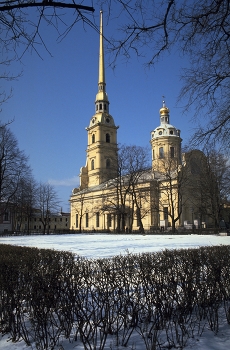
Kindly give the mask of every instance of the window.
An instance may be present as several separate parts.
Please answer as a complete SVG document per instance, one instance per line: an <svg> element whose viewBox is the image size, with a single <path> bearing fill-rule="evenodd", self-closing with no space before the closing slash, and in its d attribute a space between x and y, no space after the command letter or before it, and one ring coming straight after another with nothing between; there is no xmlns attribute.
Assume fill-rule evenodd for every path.
<svg viewBox="0 0 230 350"><path fill-rule="evenodd" d="M79 224L78 221L78 214L76 214L76 226L77 228Z"/></svg>
<svg viewBox="0 0 230 350"><path fill-rule="evenodd" d="M96 215L96 227L99 227L99 212L97 212Z"/></svg>
<svg viewBox="0 0 230 350"><path fill-rule="evenodd" d="M94 170L94 158L91 162L91 170Z"/></svg>
<svg viewBox="0 0 230 350"><path fill-rule="evenodd" d="M92 137L92 143L95 143L95 134L93 134Z"/></svg>
<svg viewBox="0 0 230 350"><path fill-rule="evenodd" d="M163 212L164 216L164 220L167 220L168 218L168 207L164 207Z"/></svg>
<svg viewBox="0 0 230 350"><path fill-rule="evenodd" d="M6 212L4 214L4 221L9 221L9 214L10 213Z"/></svg>
<svg viewBox="0 0 230 350"><path fill-rule="evenodd" d="M109 143L110 143L110 134L106 133L106 142Z"/></svg>
<svg viewBox="0 0 230 350"><path fill-rule="evenodd" d="M155 154L153 149L152 152L152 159L155 159Z"/></svg>
<svg viewBox="0 0 230 350"><path fill-rule="evenodd" d="M85 218L85 226L88 227L89 226L89 222L88 213L84 214L86 215Z"/></svg>
<svg viewBox="0 0 230 350"><path fill-rule="evenodd" d="M170 157L173 158L174 158L175 154L174 149L174 147L170 147Z"/></svg>
<svg viewBox="0 0 230 350"><path fill-rule="evenodd" d="M68 220L68 218L66 218L66 223Z"/></svg>
<svg viewBox="0 0 230 350"><path fill-rule="evenodd" d="M111 224L112 222L111 214L107 214L107 227L111 227L113 225Z"/></svg>
<svg viewBox="0 0 230 350"><path fill-rule="evenodd" d="M102 104L100 102L99 107L100 111L102 108Z"/></svg>
<svg viewBox="0 0 230 350"><path fill-rule="evenodd" d="M170 135L173 135L173 130L170 130Z"/></svg>
<svg viewBox="0 0 230 350"><path fill-rule="evenodd" d="M62 218L60 218L60 222L62 222Z"/></svg>
<svg viewBox="0 0 230 350"><path fill-rule="evenodd" d="M164 151L163 147L160 147L159 150L159 158L164 158Z"/></svg>
<svg viewBox="0 0 230 350"><path fill-rule="evenodd" d="M106 104L104 104L104 110L106 110Z"/></svg>
<svg viewBox="0 0 230 350"><path fill-rule="evenodd" d="M110 159L106 159L106 168L109 169L110 167Z"/></svg>

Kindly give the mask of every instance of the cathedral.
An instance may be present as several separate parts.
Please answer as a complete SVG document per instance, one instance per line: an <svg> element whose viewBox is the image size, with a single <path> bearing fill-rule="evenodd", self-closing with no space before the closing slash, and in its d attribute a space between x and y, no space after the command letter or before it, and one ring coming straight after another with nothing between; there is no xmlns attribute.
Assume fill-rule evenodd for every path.
<svg viewBox="0 0 230 350"><path fill-rule="evenodd" d="M199 190L194 190L194 179L197 175L204 159L202 152L194 151L182 155L181 148L182 141L179 129L170 124L170 112L164 101L159 113L160 124L151 133L151 168L140 173L136 178L135 185L130 186L130 180L129 175L121 179L118 170L118 152L117 137L118 127L109 111L109 101L106 89L103 40L103 20L101 11L100 16L99 66L98 90L95 102L95 113L91 118L86 129L88 137L86 156L86 164L80 170L80 184L78 188L74 188L70 199L71 213L70 229L78 231L105 232L143 232L160 230L164 231L181 227L189 228L201 225L206 225L207 213L201 211L201 199Z"/></svg>

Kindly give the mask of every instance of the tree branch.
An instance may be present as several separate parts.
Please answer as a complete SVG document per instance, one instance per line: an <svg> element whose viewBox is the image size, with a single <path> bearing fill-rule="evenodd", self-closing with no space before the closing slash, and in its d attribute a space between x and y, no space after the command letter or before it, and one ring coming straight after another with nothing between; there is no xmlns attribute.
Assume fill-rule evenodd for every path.
<svg viewBox="0 0 230 350"><path fill-rule="evenodd" d="M94 12L95 10L93 7L76 4L72 4L60 2L58 2L50 0L43 0L42 2L26 3L19 3L1 6L0 7L0 11L7 11L19 8L36 7L48 7L48 6L52 7L69 8L73 8L79 10L85 10L90 12Z"/></svg>

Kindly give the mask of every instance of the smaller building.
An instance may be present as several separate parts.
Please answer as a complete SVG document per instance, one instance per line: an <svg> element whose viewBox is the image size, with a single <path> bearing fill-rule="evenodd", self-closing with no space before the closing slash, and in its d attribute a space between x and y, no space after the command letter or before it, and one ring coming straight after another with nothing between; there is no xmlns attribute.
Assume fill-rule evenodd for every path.
<svg viewBox="0 0 230 350"><path fill-rule="evenodd" d="M0 216L0 233L29 233L27 234L34 233L51 233L64 233L69 232L70 226L70 213L66 213L61 211L57 213L49 213L46 219L42 218L41 212L37 209L33 209L30 216L23 215L18 216L14 211L12 206L11 210L10 207L4 214Z"/></svg>
<svg viewBox="0 0 230 350"><path fill-rule="evenodd" d="M5 212L1 213L0 218L0 233L3 232L13 231L12 230L12 222L11 211L9 210L5 210L3 211Z"/></svg>

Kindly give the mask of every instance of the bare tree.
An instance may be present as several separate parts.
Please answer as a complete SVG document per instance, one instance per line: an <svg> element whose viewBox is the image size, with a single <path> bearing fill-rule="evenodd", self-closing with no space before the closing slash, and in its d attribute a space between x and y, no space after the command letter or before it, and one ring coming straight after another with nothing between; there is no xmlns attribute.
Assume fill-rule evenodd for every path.
<svg viewBox="0 0 230 350"><path fill-rule="evenodd" d="M159 203L157 203L158 208L159 212L163 213L164 218L168 220L168 215L171 220L172 230L173 234L175 232L176 222L180 219L182 212L183 207L186 203L186 196L184 196L186 187L188 184L188 177L186 172L181 165L177 164L175 159L161 159L159 161L161 165L161 171L162 173L159 179Z"/></svg>
<svg viewBox="0 0 230 350"><path fill-rule="evenodd" d="M28 165L28 159L24 153L24 152L19 149L17 140L13 134L7 126L1 126L0 129L0 196L1 210L0 215L4 215L9 208L13 206L14 199L19 189L21 183L26 180L31 173L31 170Z"/></svg>
<svg viewBox="0 0 230 350"><path fill-rule="evenodd" d="M24 229L28 232L30 232L30 226L31 218L33 217L34 211L36 207L36 200L38 185L34 179L31 173L21 180L19 184L18 189L12 200L12 212L14 216L13 224L14 226L14 230L21 231L22 227L22 222L26 220L26 226Z"/></svg>
<svg viewBox="0 0 230 350"><path fill-rule="evenodd" d="M53 186L48 183L41 183L39 186L38 190L37 203L37 208L39 211L39 219L40 219L43 226L43 233L49 233L49 223L52 214L57 212L59 210L60 206L60 200L59 200L56 192Z"/></svg>
<svg viewBox="0 0 230 350"><path fill-rule="evenodd" d="M191 0L155 0L151 1L119 0L113 1L105 0L102 2L108 5L111 18L117 15L123 22L119 31L114 31L114 36L109 41L109 47L115 54L115 59L120 54L124 54L129 60L133 52L145 59L146 64L151 65L155 64L161 55L172 50L177 50L182 56L186 55L190 62L189 68L184 69L182 76L184 83L179 99L187 97L187 110L191 105L196 107L197 115L202 116L202 123L206 115L206 125L198 128L195 141L205 141L211 138L225 143L229 147L230 107L230 34L229 30L230 12L229 0L194 0L191 4Z"/></svg>
<svg viewBox="0 0 230 350"><path fill-rule="evenodd" d="M75 198L74 202L71 203L72 207L75 211L76 216L77 214L75 221L76 219L76 228L79 229L79 232L82 232L82 223L84 212L85 195L87 190L84 190L80 191L80 188L76 188L75 190L74 188L74 194L77 194L78 192L78 196Z"/></svg>
<svg viewBox="0 0 230 350"><path fill-rule="evenodd" d="M141 214L142 207L141 202L142 199L142 204L145 199L146 193L144 187L140 185L140 181L143 185L144 179L144 175L150 168L148 151L146 148L134 145L126 146L128 145L123 145L119 148L118 155L118 166L117 177L109 182L104 194L104 199L103 210L113 213L117 217L116 230L125 232L125 227L128 224L130 231L132 227L135 214L141 230L143 232L143 226L142 222L144 210ZM127 223L127 217L129 218Z"/></svg>
<svg viewBox="0 0 230 350"><path fill-rule="evenodd" d="M75 1L64 2L48 0L39 1L21 0L7 0L0 3L1 42L1 50L7 53L11 50L14 50L16 57L20 56L19 54L20 44L23 48L21 54L30 47L38 53L38 47L42 45L47 49L45 42L45 38L41 36L40 30L43 24L46 24L56 29L59 37L65 36L79 21L94 26L92 22L85 14L95 12L93 7L75 3ZM72 22L68 23L65 23L66 17L63 13L63 9L68 9L74 11L74 16ZM60 32L61 29L65 31Z"/></svg>

